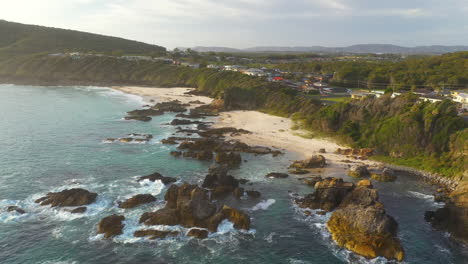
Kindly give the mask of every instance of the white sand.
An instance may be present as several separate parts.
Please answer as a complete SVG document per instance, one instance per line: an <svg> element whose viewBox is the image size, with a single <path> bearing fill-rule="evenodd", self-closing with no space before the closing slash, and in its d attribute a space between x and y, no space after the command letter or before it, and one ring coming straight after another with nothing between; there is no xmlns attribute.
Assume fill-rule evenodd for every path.
<svg viewBox="0 0 468 264"><path fill-rule="evenodd" d="M174 88L163 88L141 87L129 87L131 86L117 87L112 87L112 88L126 93L138 95L142 96L147 103L150 100L155 100L155 102L163 102L167 101L178 100L184 103L188 103L191 101L195 101L197 100L207 104L211 103L213 99L205 96L186 95L184 93L194 89L190 88L182 88L178 87Z"/></svg>
<svg viewBox="0 0 468 264"><path fill-rule="evenodd" d="M319 150L323 147L326 151L324 156L331 167L346 167L350 164L341 161L349 159L345 156L332 153L338 148L346 148L346 146L340 146L329 139L319 138L305 138L298 135L308 133L304 131L291 130L293 123L291 119L274 116L255 111L232 111L221 113L219 117L215 118L215 122L214 127L230 127L241 128L253 132L250 134L245 134L233 137L232 138L253 146L265 146L289 152L302 159L319 154ZM111 87L127 93L143 96L148 102L151 98L156 102L178 100L184 103L191 101L198 100L207 103L211 103L212 99L204 96L184 95L191 88L160 88L138 87ZM371 161L353 161L371 165L378 165L378 163ZM196 104L191 107L196 107Z"/></svg>

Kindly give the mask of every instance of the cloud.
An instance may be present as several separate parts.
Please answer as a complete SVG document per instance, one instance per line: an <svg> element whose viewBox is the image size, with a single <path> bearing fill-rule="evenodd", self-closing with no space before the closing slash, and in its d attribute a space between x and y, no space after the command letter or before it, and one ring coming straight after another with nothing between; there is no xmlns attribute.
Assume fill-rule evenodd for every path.
<svg viewBox="0 0 468 264"><path fill-rule="evenodd" d="M467 26L468 5L465 0L399 0L387 1L365 0L65 0L47 0L47 6L43 1L31 0L16 0L3 3L0 12L0 18L13 21L76 29L140 40L168 46L221 45L239 47L254 45L341 45L368 42L393 41L397 44L414 43L412 36L418 36L418 42L423 43L433 41L435 37L427 32L443 32L444 29L463 28ZM459 41L466 41L466 37L458 35ZM445 34L446 39L456 39L455 36L449 37ZM392 38L388 34L399 34Z"/></svg>

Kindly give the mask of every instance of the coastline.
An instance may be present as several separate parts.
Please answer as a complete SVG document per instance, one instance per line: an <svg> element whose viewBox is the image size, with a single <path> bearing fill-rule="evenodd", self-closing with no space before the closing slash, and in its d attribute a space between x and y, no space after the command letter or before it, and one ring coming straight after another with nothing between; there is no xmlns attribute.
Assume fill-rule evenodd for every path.
<svg viewBox="0 0 468 264"><path fill-rule="evenodd" d="M323 155L327 161L327 168L336 169L347 169L352 165L365 165L371 168L376 168L385 166L408 175L420 178L429 184L445 188L453 192L459 182L443 176L409 167L393 165L372 160L350 160L346 155L335 154L335 150L339 148L344 149L348 147L337 144L333 140L325 138L306 138L299 135L306 135L308 131L295 130L291 129L293 121L289 118L275 116L256 111L237 110L235 111L221 112L218 117L211 118L213 128L230 127L241 128L250 131L252 134L242 134L234 136L225 136L229 139L237 140L252 146L262 146L277 149L290 154L298 159L305 159L315 155ZM145 102L152 101L157 102L177 100L187 104L191 101L198 100L207 104L211 103L213 99L206 96L190 95L184 94L194 89L178 87L168 88L145 87L129 86L112 86L111 88L125 93L142 96ZM320 149L325 149L325 153L320 153ZM198 105L192 105L188 108L196 107Z"/></svg>

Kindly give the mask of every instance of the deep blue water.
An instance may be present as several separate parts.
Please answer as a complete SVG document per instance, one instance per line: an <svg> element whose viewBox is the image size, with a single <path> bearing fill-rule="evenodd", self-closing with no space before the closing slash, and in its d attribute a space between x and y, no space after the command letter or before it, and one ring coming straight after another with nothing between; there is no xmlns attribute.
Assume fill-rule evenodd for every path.
<svg viewBox="0 0 468 264"><path fill-rule="evenodd" d="M324 224L328 216L305 217L293 204L288 191L306 194L314 190L304 185L293 176L287 179L265 179L264 174L274 171L284 171L294 156L288 155L277 157L242 154L248 162L232 172L234 176L251 180L253 184L247 187L262 192L262 199L258 201L244 200L233 204L249 213L252 218L252 230L248 232L235 231L227 222L206 240L189 239L183 236L153 241L133 238L131 234L138 229L138 219L141 213L161 208L165 187L159 183L141 185L135 181L136 177L156 172L192 183L200 183L211 163L170 157L169 152L176 147L159 144L159 140L175 132L174 127L161 125L173 119L173 114L156 117L149 123L121 120L126 111L138 108L143 104L142 99L105 88L81 87L43 87L0 85L0 263L257 263L386 263L385 259L366 260L336 246L330 239ZM446 233L435 231L423 219L424 211L438 207L431 199L432 187L413 179L400 177L395 183L374 183L388 212L399 222L401 239L406 252L406 263L464 263L468 255L467 250L453 242ZM99 194L97 202L91 205L85 215L73 215L65 211L38 206L33 201L45 193L79 186ZM126 216L124 234L111 240L104 240L95 234L96 224L104 217L115 212ZM138 193L152 193L158 197L158 202L128 210L118 209L115 202ZM104 138L122 137L130 133L151 133L155 138L148 144L103 143ZM17 205L28 211L24 216L3 211L7 205ZM326 170L323 175L338 176L351 181L342 170ZM181 227L171 227L183 231Z"/></svg>

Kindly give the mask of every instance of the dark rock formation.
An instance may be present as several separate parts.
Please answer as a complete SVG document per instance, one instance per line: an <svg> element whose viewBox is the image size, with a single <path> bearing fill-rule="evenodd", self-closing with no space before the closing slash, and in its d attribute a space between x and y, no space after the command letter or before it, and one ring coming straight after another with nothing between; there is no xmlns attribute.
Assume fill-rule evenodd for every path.
<svg viewBox="0 0 468 264"><path fill-rule="evenodd" d="M182 152L178 151L172 151L171 150L170 155L176 157L180 157L182 154Z"/></svg>
<svg viewBox="0 0 468 264"><path fill-rule="evenodd" d="M21 208L17 206L9 206L5 209L9 212L16 212L20 214L24 214L27 212Z"/></svg>
<svg viewBox="0 0 468 264"><path fill-rule="evenodd" d="M127 116L123 118L126 120L135 120L139 121L148 122L152 120L152 118L148 116Z"/></svg>
<svg viewBox="0 0 468 264"><path fill-rule="evenodd" d="M434 228L441 230L448 231L454 239L463 243L468 244L468 181L462 181L452 193L448 196L449 200L447 201L445 206L434 211L427 211L424 218L431 223Z"/></svg>
<svg viewBox="0 0 468 264"><path fill-rule="evenodd" d="M224 127L222 128L218 128L210 129L206 131L200 132L198 134L203 137L218 136L216 137L222 136L225 134L229 134L232 136L243 134L247 134L252 133L248 131L243 129L239 129L231 127Z"/></svg>
<svg viewBox="0 0 468 264"><path fill-rule="evenodd" d="M215 157L215 161L220 164L225 164L231 166L237 166L242 163L242 159L240 154L235 152L218 152Z"/></svg>
<svg viewBox="0 0 468 264"><path fill-rule="evenodd" d="M163 144L169 144L173 145L178 144L174 139L162 139L161 142Z"/></svg>
<svg viewBox="0 0 468 264"><path fill-rule="evenodd" d="M315 192L306 196L301 199L297 199L296 202L301 208L321 209L329 212L335 209L342 201L346 196L349 193L355 188L353 183L344 182L341 178L325 178L325 179L316 183L314 187L315 188Z"/></svg>
<svg viewBox="0 0 468 264"><path fill-rule="evenodd" d="M113 214L115 215L108 216L104 218L98 223L97 232L99 234L104 234L104 238L109 238L122 234L122 230L125 224L121 223L125 220L125 216L119 215Z"/></svg>
<svg viewBox="0 0 468 264"><path fill-rule="evenodd" d="M208 231L203 229L193 228L192 229L191 228L187 234L187 236L189 236L194 237L199 239L203 239L208 237Z"/></svg>
<svg viewBox="0 0 468 264"><path fill-rule="evenodd" d="M118 203L120 208L129 209L129 208L133 208L142 204L144 204L156 201L156 198L150 194L138 194L122 202L120 202Z"/></svg>
<svg viewBox="0 0 468 264"><path fill-rule="evenodd" d="M169 236L178 236L179 234L179 232L175 231L164 231L147 229L145 230L138 230L134 232L134 236L137 237L149 237L150 240L165 238Z"/></svg>
<svg viewBox="0 0 468 264"><path fill-rule="evenodd" d="M140 110L135 110L127 112L128 115L135 116L158 116L164 114L164 112L159 110L149 109L144 109Z"/></svg>
<svg viewBox="0 0 468 264"><path fill-rule="evenodd" d="M318 176L314 176L305 178L302 179L305 184L306 182L306 184L311 186L314 187L317 182L322 181L322 177Z"/></svg>
<svg viewBox="0 0 468 264"><path fill-rule="evenodd" d="M72 188L74 189L69 189L58 192L53 192L49 193L45 196L36 200L35 202L41 205L51 205L52 207L77 206L87 205L92 203L96 200L97 194L88 191L83 189L77 188Z"/></svg>
<svg viewBox="0 0 468 264"><path fill-rule="evenodd" d="M197 186L184 183L182 186L173 185L168 189L165 195L165 199L167 202L165 207L155 212L144 213L139 220L146 225L181 225L187 227L193 227L206 228L214 233L222 221L226 219L234 223L234 227L240 229L250 229L250 218L244 213L232 208L225 206L222 207L210 201L208 191Z"/></svg>
<svg viewBox="0 0 468 264"><path fill-rule="evenodd" d="M81 214L86 212L87 211L87 207L78 207L74 209L70 212L73 214Z"/></svg>
<svg viewBox="0 0 468 264"><path fill-rule="evenodd" d="M325 167L326 163L326 160L324 156L320 155L315 155L317 156L312 156L312 157L306 160L299 161L295 161L291 166L290 164L290 168L299 169L319 168L321 168Z"/></svg>
<svg viewBox="0 0 468 264"><path fill-rule="evenodd" d="M170 125L183 125L196 124L200 124L204 123L200 121L196 121L184 119L175 119L171 121Z"/></svg>
<svg viewBox="0 0 468 264"><path fill-rule="evenodd" d="M290 176L286 173L282 173L272 172L270 173L269 173L264 177L269 178L286 178Z"/></svg>
<svg viewBox="0 0 468 264"><path fill-rule="evenodd" d="M138 181L148 180L153 182L157 180L160 180L163 184L167 185L168 184L173 183L177 181L178 180L172 177L166 177L157 172L154 173L149 175L143 176L138 179Z"/></svg>
<svg viewBox="0 0 468 264"><path fill-rule="evenodd" d="M178 100L174 100L174 101L158 103L151 108L151 109L158 110L164 112L179 112L177 113L185 112L187 106L188 108L189 104L183 104L179 101Z"/></svg>
<svg viewBox="0 0 468 264"><path fill-rule="evenodd" d="M293 174L300 175L310 173L310 171L303 169L299 169L295 168L295 169L288 170L288 173Z"/></svg>
<svg viewBox="0 0 468 264"><path fill-rule="evenodd" d="M250 198L254 198L255 199L260 198L261 194L260 192L253 190L247 190L246 193Z"/></svg>
<svg viewBox="0 0 468 264"><path fill-rule="evenodd" d="M207 150L203 151L197 152L196 157L196 159L201 160L212 160L213 158L213 153L210 151Z"/></svg>

